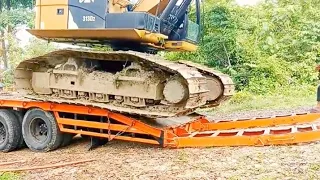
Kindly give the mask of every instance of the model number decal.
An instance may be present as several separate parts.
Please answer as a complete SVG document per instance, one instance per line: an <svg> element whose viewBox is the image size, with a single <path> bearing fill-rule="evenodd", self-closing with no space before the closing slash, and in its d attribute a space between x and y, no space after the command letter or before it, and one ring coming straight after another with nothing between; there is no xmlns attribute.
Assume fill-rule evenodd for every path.
<svg viewBox="0 0 320 180"><path fill-rule="evenodd" d="M87 22L91 22L96 21L96 18L93 16L83 16L83 21Z"/></svg>

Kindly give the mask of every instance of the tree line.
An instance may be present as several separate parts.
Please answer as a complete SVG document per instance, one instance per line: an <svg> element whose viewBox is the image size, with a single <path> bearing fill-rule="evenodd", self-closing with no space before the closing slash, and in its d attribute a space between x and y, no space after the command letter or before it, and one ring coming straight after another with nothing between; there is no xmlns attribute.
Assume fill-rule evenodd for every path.
<svg viewBox="0 0 320 180"><path fill-rule="evenodd" d="M247 91L258 94L263 94L273 92L285 88L298 88L302 85L316 85L318 80L317 72L315 72L315 67L320 61L320 0L299 0L293 1L289 0L265 1L255 6L238 6L231 0L207 0L204 5L205 9L204 20L205 29L204 36L198 51L194 53L172 53L168 54L168 58L175 59L185 59L194 61L208 65L232 76L237 86L237 91Z"/></svg>

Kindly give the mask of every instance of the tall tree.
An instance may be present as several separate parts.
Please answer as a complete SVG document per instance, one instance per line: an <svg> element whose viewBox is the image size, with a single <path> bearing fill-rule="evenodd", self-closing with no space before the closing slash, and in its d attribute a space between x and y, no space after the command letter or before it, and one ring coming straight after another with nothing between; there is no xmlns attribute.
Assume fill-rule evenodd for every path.
<svg viewBox="0 0 320 180"><path fill-rule="evenodd" d="M236 83L238 90L245 90L254 93L260 94L273 92L294 86L300 86L304 84L312 85L317 84L318 78L314 70L315 65L320 63L320 13L319 9L320 5L320 0L298 0L294 1L290 0L266 0L255 6L249 6L247 7L239 6L229 0L207 0L205 8L204 21L205 28L203 40L197 52L193 53L169 53L169 58L176 59L188 59L208 65L231 75Z"/></svg>
<svg viewBox="0 0 320 180"><path fill-rule="evenodd" d="M9 11L11 8L11 0L6 0L6 7Z"/></svg>
<svg viewBox="0 0 320 180"><path fill-rule="evenodd" d="M0 2L0 6L2 3L2 8L4 8L4 5L7 7L5 7L6 9L17 8L32 8L34 6L35 2L35 0L3 0L1 1ZM4 3L3 5L3 1L5 1L5 4Z"/></svg>
<svg viewBox="0 0 320 180"><path fill-rule="evenodd" d="M5 40L5 32L10 33L15 25L23 23L21 22L26 22L26 17L22 15L26 15L22 12L17 14L12 12L14 9L21 8L32 8L34 4L34 0L1 0L0 3L0 15L2 20L0 23L0 45L1 43L0 50L0 56L2 57L3 65L4 63L4 68L7 69L8 67L8 55L7 51L9 47L6 45Z"/></svg>

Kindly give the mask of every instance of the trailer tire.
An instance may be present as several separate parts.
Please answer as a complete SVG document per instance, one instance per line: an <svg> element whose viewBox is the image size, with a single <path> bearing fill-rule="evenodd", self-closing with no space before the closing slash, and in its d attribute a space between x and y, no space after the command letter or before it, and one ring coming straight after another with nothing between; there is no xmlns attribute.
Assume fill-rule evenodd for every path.
<svg viewBox="0 0 320 180"><path fill-rule="evenodd" d="M17 148L19 140L21 135L21 131L19 123L17 119L13 113L8 110L2 109L0 109L0 151L4 152L8 152L12 151Z"/></svg>
<svg viewBox="0 0 320 180"><path fill-rule="evenodd" d="M81 133L80 137L86 140L90 138L90 136L82 134Z"/></svg>
<svg viewBox="0 0 320 180"><path fill-rule="evenodd" d="M68 133L64 133L63 136L63 138L61 146L62 147L68 146L71 142L73 138L75 135L73 134Z"/></svg>
<svg viewBox="0 0 320 180"><path fill-rule="evenodd" d="M58 148L61 144L63 139L63 135L60 131L58 127L57 123L52 113L44 111L38 108L34 108L27 111L23 119L22 126L22 131L23 137L27 146L33 151L40 152L46 152L54 150Z"/></svg>
<svg viewBox="0 0 320 180"><path fill-rule="evenodd" d="M19 111L12 110L13 113L17 119L19 123L20 133L19 132L20 136L20 139L18 143L17 149L21 149L26 147L22 133L22 128L23 114Z"/></svg>

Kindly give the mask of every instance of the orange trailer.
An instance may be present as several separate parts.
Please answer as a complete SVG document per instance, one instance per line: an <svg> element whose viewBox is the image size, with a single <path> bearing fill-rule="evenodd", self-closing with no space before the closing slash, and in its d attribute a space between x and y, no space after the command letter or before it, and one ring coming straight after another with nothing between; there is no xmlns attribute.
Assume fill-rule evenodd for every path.
<svg viewBox="0 0 320 180"><path fill-rule="evenodd" d="M220 120L210 122L205 116L194 116L193 121L169 127L155 127L147 124L137 118L131 117L105 109L89 106L61 103L37 101L27 99L11 94L1 95L0 102L0 147L2 152L9 152L24 147L25 145L34 151L44 152L53 150L66 145L70 142L74 135L79 134L83 136L90 136L92 140L92 148L100 144L98 143L114 140L121 140L142 143L152 144L163 147L175 148L192 147L237 146L258 146L284 144L293 144L320 140L320 130L319 113L311 113L293 114L282 116L248 119Z"/></svg>

